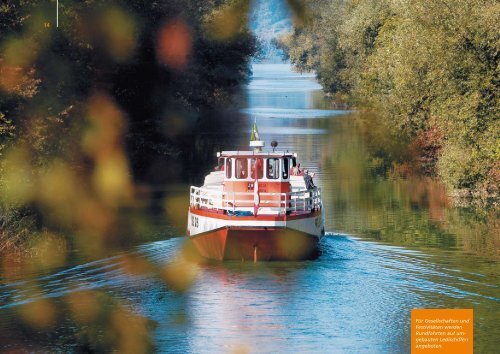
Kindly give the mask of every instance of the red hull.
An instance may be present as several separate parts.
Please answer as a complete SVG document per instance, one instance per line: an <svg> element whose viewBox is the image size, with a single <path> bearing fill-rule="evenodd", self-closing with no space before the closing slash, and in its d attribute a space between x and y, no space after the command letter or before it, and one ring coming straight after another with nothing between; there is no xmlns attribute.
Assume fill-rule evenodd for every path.
<svg viewBox="0 0 500 354"><path fill-rule="evenodd" d="M312 258L316 253L319 238L309 234L290 229L270 228L247 228L225 227L190 237L198 251L203 257L216 260L262 261L283 260L302 260Z"/></svg>

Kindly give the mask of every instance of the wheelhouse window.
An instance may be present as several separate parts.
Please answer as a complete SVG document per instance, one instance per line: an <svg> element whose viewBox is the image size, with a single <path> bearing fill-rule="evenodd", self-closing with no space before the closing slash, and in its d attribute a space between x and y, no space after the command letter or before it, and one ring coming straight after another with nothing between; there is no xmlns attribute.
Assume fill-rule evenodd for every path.
<svg viewBox="0 0 500 354"><path fill-rule="evenodd" d="M225 169L226 171L226 177L227 179L231 179L232 177L232 160L231 158L227 158L226 161Z"/></svg>
<svg viewBox="0 0 500 354"><path fill-rule="evenodd" d="M251 178L254 179L262 179L263 177L263 159L261 158L251 158L250 160Z"/></svg>
<svg viewBox="0 0 500 354"><path fill-rule="evenodd" d="M270 158L268 159L267 160L267 171L266 175L268 179L278 179L279 177L279 159L277 158Z"/></svg>
<svg viewBox="0 0 500 354"><path fill-rule="evenodd" d="M283 167L282 171L283 179L288 179L289 175L289 160L288 158L284 158L283 161Z"/></svg>
<svg viewBox="0 0 500 354"><path fill-rule="evenodd" d="M248 177L248 160L245 158L237 158L236 161L236 172L235 170L236 178L239 179L247 179Z"/></svg>

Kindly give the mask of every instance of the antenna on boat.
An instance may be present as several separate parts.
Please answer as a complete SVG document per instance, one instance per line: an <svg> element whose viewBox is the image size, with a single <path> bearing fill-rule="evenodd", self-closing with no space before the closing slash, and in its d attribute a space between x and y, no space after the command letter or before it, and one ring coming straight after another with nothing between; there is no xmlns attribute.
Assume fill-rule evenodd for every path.
<svg viewBox="0 0 500 354"><path fill-rule="evenodd" d="M260 139L259 135L256 121L256 117L254 117L254 121L252 129L251 137L250 138L250 142L249 146L254 148L254 152L261 152L263 147L265 146L265 142L261 140Z"/></svg>
<svg viewBox="0 0 500 354"><path fill-rule="evenodd" d="M278 142L275 140L274 139L271 143L271 145L273 149L273 153L274 153L277 146L278 146Z"/></svg>

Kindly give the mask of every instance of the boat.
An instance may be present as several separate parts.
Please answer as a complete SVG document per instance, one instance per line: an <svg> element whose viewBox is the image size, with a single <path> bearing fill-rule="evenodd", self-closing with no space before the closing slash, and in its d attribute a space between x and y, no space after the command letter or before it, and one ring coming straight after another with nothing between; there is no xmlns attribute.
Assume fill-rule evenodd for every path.
<svg viewBox="0 0 500 354"><path fill-rule="evenodd" d="M300 171L296 153L276 151L277 141L271 142L272 151L263 151L266 142L260 140L256 122L254 122L250 142L251 151L223 151L217 153L218 163L214 170L205 177L203 187L190 186L190 203L188 217L187 235L201 256L212 260L265 261L301 260L313 258L317 253L319 240L324 236L324 212L320 188L315 186L312 177L315 175L306 170Z"/></svg>

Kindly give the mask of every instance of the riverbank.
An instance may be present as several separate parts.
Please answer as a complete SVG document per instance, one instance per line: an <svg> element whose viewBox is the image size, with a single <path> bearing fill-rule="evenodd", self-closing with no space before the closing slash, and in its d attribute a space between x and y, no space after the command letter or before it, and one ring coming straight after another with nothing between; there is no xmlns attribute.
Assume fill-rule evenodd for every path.
<svg viewBox="0 0 500 354"><path fill-rule="evenodd" d="M0 202L0 254L28 254L38 235L57 234L72 248L76 247L94 257L109 248L124 248L139 237L147 222L148 209L123 221L123 210L137 209L136 188L137 184L164 185L191 181L212 167L209 159L217 149L205 136L212 134L223 140L238 126L238 119L227 113L234 97L249 78L248 63L257 50L256 38L245 25L245 8L238 8L241 18L230 28L220 28L226 17L234 18L234 3L227 1L205 2L198 4L183 0L158 4L143 0L121 1L97 1L91 8L85 3L62 4L58 9L61 22L57 28L53 23L53 9L36 1L27 1L21 6L9 3L0 12ZM193 172L193 164L201 171Z"/></svg>
<svg viewBox="0 0 500 354"><path fill-rule="evenodd" d="M30 253L27 244L29 239L33 239L33 234L37 233L34 226L35 220L33 216L22 215L21 211L19 209L7 208L4 206L0 208L0 258L5 259L9 254L11 258L20 258L25 255Z"/></svg>
<svg viewBox="0 0 500 354"><path fill-rule="evenodd" d="M446 187L446 193L454 205L464 207L485 208L498 207L500 203L500 197L498 185L491 182L478 183L472 188L457 188L449 183L441 176L439 168L443 154L446 137L440 130L435 128L419 132L413 137L403 136L389 127L383 115L377 113L372 109L359 109L357 114L352 115L358 124L366 143L368 151L371 157L374 169L379 174L392 178L406 178L410 177L421 178L425 177L435 180ZM496 169L492 168L491 173L495 173Z"/></svg>
<svg viewBox="0 0 500 354"><path fill-rule="evenodd" d="M411 169L436 177L446 185L449 194L460 199L477 199L498 204L500 179L500 156L498 140L498 94L496 75L500 45L495 24L500 15L494 1L480 3L461 0L453 0L449 3L429 5L425 0L409 8L404 4L382 1L374 5L372 1L361 1L354 3L313 1L309 3L311 12L316 21L295 30L281 39L281 46L299 71L315 71L319 81L326 93L349 104L367 108L374 113L374 121L368 127L383 127L385 135L391 135L393 140L406 142L400 145L405 151L397 153L384 146L377 146L376 157L384 159L395 172L409 173Z"/></svg>

